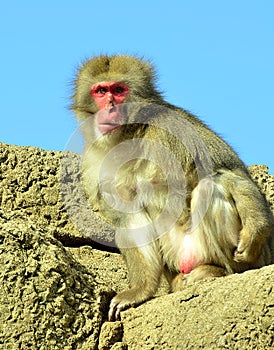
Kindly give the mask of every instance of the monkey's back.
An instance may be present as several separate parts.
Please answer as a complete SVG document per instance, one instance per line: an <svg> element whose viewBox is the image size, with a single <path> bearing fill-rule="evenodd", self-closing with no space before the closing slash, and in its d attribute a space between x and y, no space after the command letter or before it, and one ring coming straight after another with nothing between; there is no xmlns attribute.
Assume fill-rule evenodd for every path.
<svg viewBox="0 0 274 350"><path fill-rule="evenodd" d="M241 169L248 175L248 171L243 161L239 157L233 148L216 133L212 130L203 122L194 115L183 109L179 107L168 105L183 117L186 120L193 125L194 128L201 137L203 141L205 146L208 150L212 162L213 170L217 170L223 168L231 170L237 169Z"/></svg>

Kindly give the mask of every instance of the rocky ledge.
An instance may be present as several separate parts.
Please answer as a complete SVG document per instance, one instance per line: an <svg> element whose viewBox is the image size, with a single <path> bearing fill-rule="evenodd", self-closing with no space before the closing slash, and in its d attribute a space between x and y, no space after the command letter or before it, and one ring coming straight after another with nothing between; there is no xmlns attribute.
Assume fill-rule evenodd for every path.
<svg viewBox="0 0 274 350"><path fill-rule="evenodd" d="M113 230L97 218L89 209L79 185L80 174L79 170L80 156L72 153L52 152L30 147L20 147L0 144L0 224L1 228L0 235L0 349L7 350L47 350L56 349L65 350L152 349L156 350L173 349L274 349L274 265L221 278L204 281L187 286L183 292L167 294L167 287L164 280L156 297L140 306L123 312L120 322L107 322L108 303L114 293L127 286L127 274L125 266L115 247ZM274 210L274 176L268 174L267 166L255 165L249 168Z"/></svg>

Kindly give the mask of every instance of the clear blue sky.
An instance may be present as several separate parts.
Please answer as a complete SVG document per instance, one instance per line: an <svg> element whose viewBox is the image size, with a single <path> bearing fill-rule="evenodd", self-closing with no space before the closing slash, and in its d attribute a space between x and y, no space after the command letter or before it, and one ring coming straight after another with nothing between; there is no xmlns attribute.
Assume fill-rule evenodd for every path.
<svg viewBox="0 0 274 350"><path fill-rule="evenodd" d="M216 0L132 1L51 0L45 1L23 0L1 1L0 8L0 31L1 35L0 80L1 118L0 141L11 144L35 146L50 150L64 150L68 141L77 126L72 114L68 109L71 84L77 67L83 59L102 53L120 53L137 54L153 60L159 73L159 85L168 100L196 114L229 142L247 164L267 164L274 174L274 0Z"/></svg>

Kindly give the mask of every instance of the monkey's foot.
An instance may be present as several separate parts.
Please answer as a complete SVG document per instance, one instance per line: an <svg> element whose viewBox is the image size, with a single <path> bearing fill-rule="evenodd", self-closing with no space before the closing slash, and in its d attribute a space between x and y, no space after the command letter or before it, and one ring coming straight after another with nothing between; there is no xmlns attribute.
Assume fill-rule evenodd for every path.
<svg viewBox="0 0 274 350"><path fill-rule="evenodd" d="M220 277L228 275L224 269L224 268L212 265L199 265L188 274L184 275L184 283L186 284L202 280L209 278Z"/></svg>
<svg viewBox="0 0 274 350"><path fill-rule="evenodd" d="M172 280L170 284L171 290L173 292L175 292L183 290L185 286L186 282L182 273L178 273Z"/></svg>
<svg viewBox="0 0 274 350"><path fill-rule="evenodd" d="M227 274L223 268L217 266L211 265L200 265L195 268L189 273L188 274L178 273L172 280L170 284L171 290L173 292L180 291L184 289L186 285L187 284L201 280L209 278L219 277L226 276Z"/></svg>

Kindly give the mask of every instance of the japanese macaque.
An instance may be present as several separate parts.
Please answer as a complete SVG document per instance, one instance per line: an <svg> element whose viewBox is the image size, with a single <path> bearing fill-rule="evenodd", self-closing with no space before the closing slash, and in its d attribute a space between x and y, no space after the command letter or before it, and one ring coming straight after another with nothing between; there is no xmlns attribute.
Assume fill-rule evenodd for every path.
<svg viewBox="0 0 274 350"><path fill-rule="evenodd" d="M273 215L263 195L251 179L246 167L229 145L225 142L194 115L165 101L155 84L155 71L150 62L132 56L105 56L101 55L85 62L80 69L76 80L72 106L77 118L81 122L86 144L83 159L83 184L93 210L116 229L116 243L124 258L128 268L130 288L113 297L110 305L109 320L119 319L121 311L131 306L135 306L153 297L159 285L161 274L165 275L172 291L180 290L188 283L211 277L218 277L260 267L274 262L274 224Z"/></svg>

